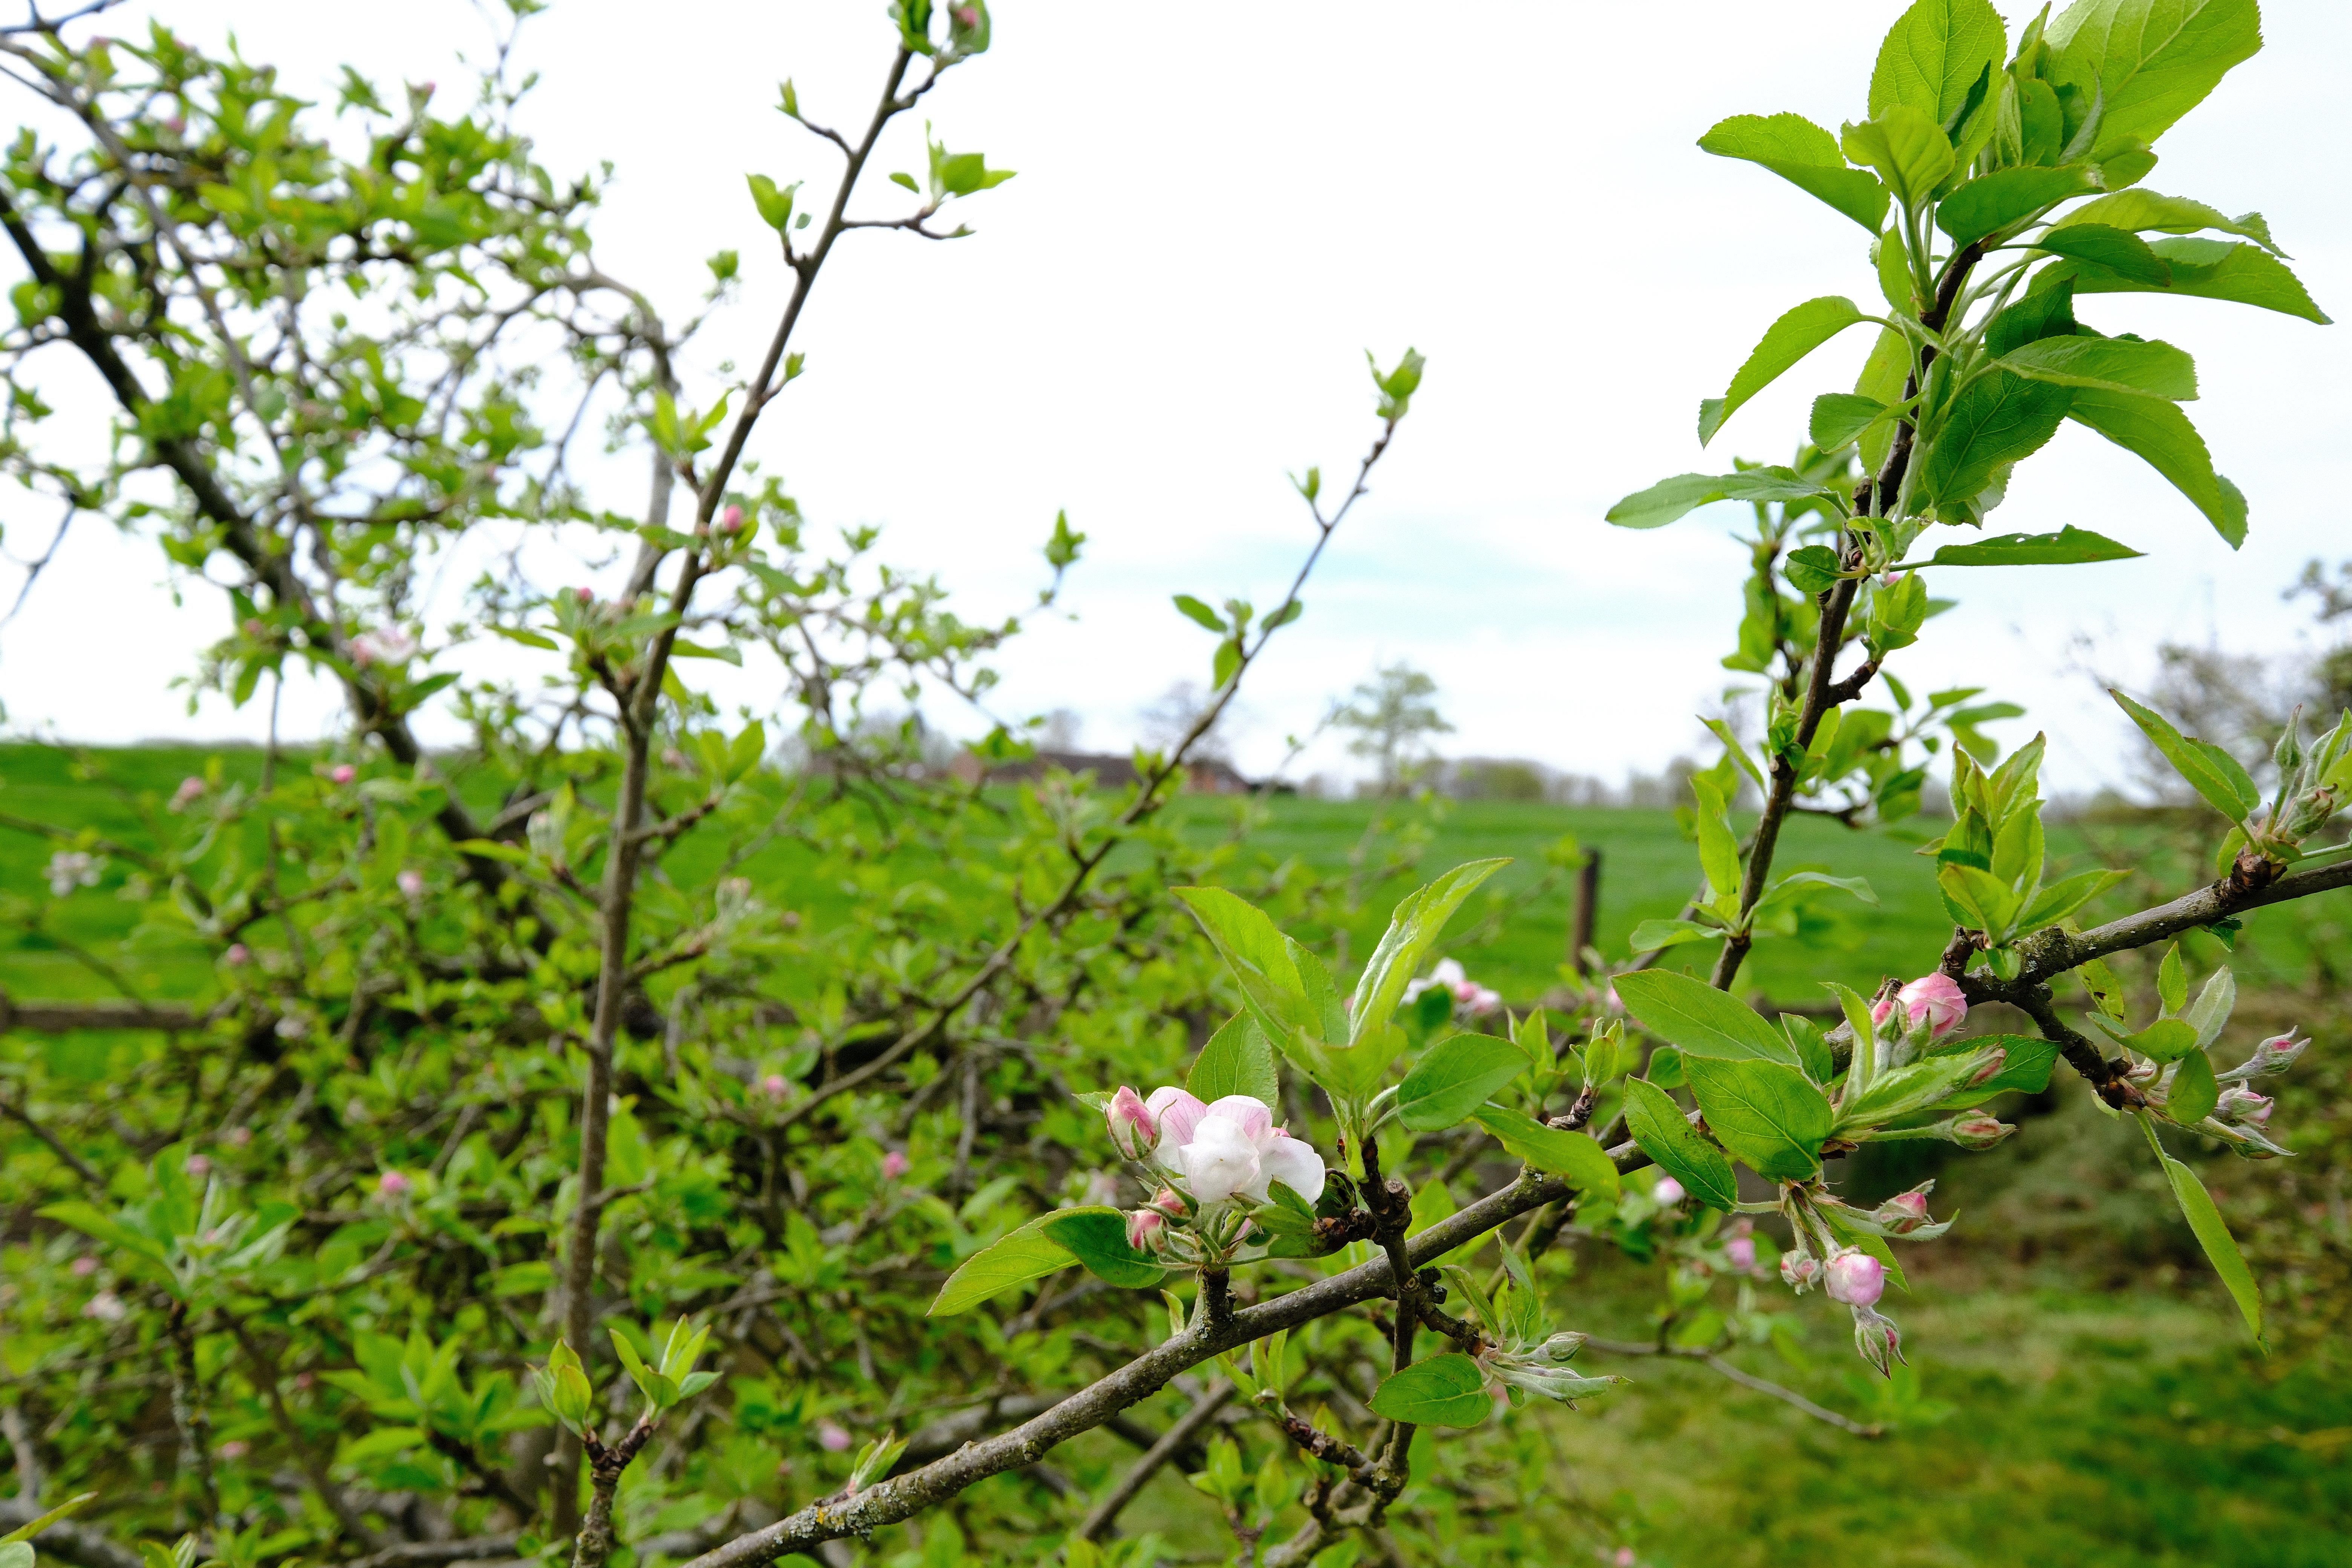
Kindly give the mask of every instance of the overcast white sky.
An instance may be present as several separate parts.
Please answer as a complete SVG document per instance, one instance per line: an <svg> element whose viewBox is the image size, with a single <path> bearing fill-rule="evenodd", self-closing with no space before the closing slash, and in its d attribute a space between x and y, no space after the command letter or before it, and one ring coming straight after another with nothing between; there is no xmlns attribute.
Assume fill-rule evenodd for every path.
<svg viewBox="0 0 2352 1568"><path fill-rule="evenodd" d="M1058 508L1091 536L1062 621L1041 623L1003 661L1009 710L1076 709L1088 745L1124 746L1160 691L1206 673L1210 639L1168 607L1174 591L1273 604L1308 539L1286 469L1348 470L1373 431L1362 351L1423 350L1431 370L1397 447L1248 691L1241 760L1258 766L1380 659L1409 658L1439 679L1457 753L1517 754L1611 778L1695 745L1694 713L1718 696L1740 588L1727 515L1628 534L1600 521L1619 495L1733 455L1783 459L1816 393L1848 387L1868 339L1850 333L1742 412L1703 456L1692 420L1779 311L1823 292L1873 297L1864 236L1846 219L1759 170L1697 153L1693 141L1724 114L1797 110L1829 126L1855 116L1893 0L1437 5L1307 0L1170 6L1077 0L1005 0L992 55L953 73L928 107L943 138L1020 175L969 206L976 237L943 247L884 234L852 237L819 288L802 342L810 367L754 442L820 524L880 524L892 558L940 574L976 618L1019 608L1041 579L1038 547ZM2252 537L2237 554L2139 461L2069 425L1994 516L2004 531L2091 526L2149 552L2147 560L2064 570L1943 572L1935 587L1964 601L1895 667L1916 689L1981 683L2053 728L2052 782L2079 789L2110 775L2119 728L2069 651L2087 636L2104 668L2137 679L2160 637L2284 650L2313 635L2278 594L2308 557L2350 555L2338 518L2352 470L2340 330L2215 302L2105 296L2083 311L2102 329L2165 336L2197 354L2205 397L2190 412L2252 506ZM524 32L522 63L546 73L527 121L557 173L613 162L617 178L599 226L608 267L685 312L719 247L746 254L745 303L703 341L704 359L755 357L782 290L741 182L747 171L828 181L834 161L772 108L787 74L813 117L860 118L892 47L877 0L769 5L562 0ZM2162 142L2149 188L2265 214L2322 308L2352 309L2351 155L2330 124L2352 49L2352 8L2334 0L2272 0L2263 50ZM221 626L214 602L173 605L156 553L86 518L0 644L0 689L11 723L93 741L251 733L258 718L210 700L192 718L165 683ZM447 0L390 6L209 0L152 8L200 41L225 36L322 93L337 65L457 89L488 35L472 6ZM36 553L54 519L0 499L10 554ZM896 211L878 182L864 210Z"/></svg>

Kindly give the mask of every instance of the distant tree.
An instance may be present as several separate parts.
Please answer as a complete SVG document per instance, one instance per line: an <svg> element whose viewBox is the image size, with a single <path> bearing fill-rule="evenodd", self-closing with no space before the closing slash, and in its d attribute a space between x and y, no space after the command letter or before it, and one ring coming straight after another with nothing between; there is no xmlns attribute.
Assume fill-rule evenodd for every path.
<svg viewBox="0 0 2352 1568"><path fill-rule="evenodd" d="M1191 749L1195 757L1230 761L1230 744L1224 725L1232 711L1230 705L1220 705L1217 692L1208 691L1191 680L1176 681L1141 712L1146 742L1163 751L1175 749L1184 742L1205 713L1215 712L1207 729L1194 740Z"/></svg>
<svg viewBox="0 0 2352 1568"><path fill-rule="evenodd" d="M1402 661L1376 668L1373 678L1359 685L1333 720L1337 726L1357 732L1348 747L1351 754L1373 759L1378 768L1378 789L1383 795L1394 794L1406 784L1424 753L1426 737L1453 732L1454 727L1443 718L1433 700L1439 689L1432 677Z"/></svg>

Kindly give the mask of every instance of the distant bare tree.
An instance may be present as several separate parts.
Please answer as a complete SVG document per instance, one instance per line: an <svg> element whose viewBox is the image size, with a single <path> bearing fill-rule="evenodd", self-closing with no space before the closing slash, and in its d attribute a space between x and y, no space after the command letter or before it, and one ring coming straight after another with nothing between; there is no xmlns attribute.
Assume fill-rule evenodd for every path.
<svg viewBox="0 0 2352 1568"><path fill-rule="evenodd" d="M1438 689L1433 679L1402 661L1376 668L1373 678L1359 685L1333 720L1336 725L1357 732L1348 747L1351 754L1374 759L1378 769L1378 789L1385 796L1402 790L1425 754L1425 738L1453 731L1454 727L1442 717L1433 700Z"/></svg>

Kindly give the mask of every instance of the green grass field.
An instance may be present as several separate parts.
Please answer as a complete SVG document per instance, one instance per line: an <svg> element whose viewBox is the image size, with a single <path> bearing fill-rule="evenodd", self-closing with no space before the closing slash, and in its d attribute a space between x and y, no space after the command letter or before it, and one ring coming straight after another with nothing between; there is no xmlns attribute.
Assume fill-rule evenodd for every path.
<svg viewBox="0 0 2352 1568"><path fill-rule="evenodd" d="M2046 1252L2027 1274L1999 1231L2000 1185L2041 1146L2060 1150L2106 1131L2084 1113L2038 1121L2000 1154L1953 1171L1943 1197L1965 1210L1963 1227L1918 1267L1914 1295L1895 1302L1917 1376L1891 1388L1858 1375L1840 1312L1813 1297L1794 1304L1803 1364L1759 1350L1738 1352L1744 1364L1859 1417L1896 1423L1883 1441L1859 1441L1687 1363L1612 1362L1637 1384L1547 1426L1554 1482L1583 1527L1545 1563L1612 1562L1624 1546L1649 1568L1765 1568L1813 1560L1906 1568L2315 1567L2352 1563L2352 1388L2336 1352L2266 1362L2252 1354L2224 1299L2201 1268L2151 1268L2119 1289L2113 1257ZM1545 848L1567 833L1603 854L1600 945L1618 954L1637 921L1677 912L1696 862L1669 813L1481 803L1400 809L1430 834L1423 872L1478 857L1516 858L1496 882L1517 905L1492 940L1454 949L1474 974L1517 1002L1556 984L1570 919L1570 880L1546 885ZM1836 906L1808 937L1759 943L1748 984L1779 1002L1817 997L1822 978L1861 984L1927 967L1950 931L1925 862L1907 843L1800 818L1784 837L1781 864L1866 875L1881 902ZM211 982L211 956L166 940L112 948L129 931L131 906L100 891L63 901L45 936L19 929L0 939L0 982L15 995L88 995L108 988L65 944L112 952L131 986L159 995L200 995ZM162 799L212 753L175 747L103 753L103 779L78 777L63 752L0 746L0 820L75 824L135 840ZM1373 816L1366 803L1276 799L1252 841L1266 855L1344 872ZM1623 1260L1586 1247L1560 1308L1573 1325L1621 1338L1642 1338L1657 1284ZM824 919L842 894L814 883L794 851L776 849L752 868L776 900ZM0 830L0 880L12 894L36 895L52 845L26 832ZM1171 1477L1137 1514L1203 1554L1219 1543L1189 1538L1199 1510ZM1171 807L1181 831L1206 839L1231 831L1234 802L1186 796ZM1352 950L1365 952L1406 882L1367 890ZM2054 828L2050 847L2067 868L2088 861L2083 836ZM257 776L257 752L220 752L230 776ZM2175 1225L2160 1194L2139 1194L2149 1227Z"/></svg>

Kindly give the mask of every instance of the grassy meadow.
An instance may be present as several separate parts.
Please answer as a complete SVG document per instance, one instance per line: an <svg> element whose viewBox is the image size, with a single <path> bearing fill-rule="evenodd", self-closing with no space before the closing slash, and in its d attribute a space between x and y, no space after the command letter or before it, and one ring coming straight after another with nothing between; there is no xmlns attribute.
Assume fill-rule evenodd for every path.
<svg viewBox="0 0 2352 1568"><path fill-rule="evenodd" d="M2326 1343L2267 1360L2254 1353L2149 1171L2068 1085L1990 1158L1849 1173L1854 1184L1894 1185L1938 1173L1937 1212L1958 1205L1963 1224L1946 1243L1914 1248L1912 1294L1889 1300L1906 1332L1911 1368L1893 1385L1862 1376L1839 1309L1781 1298L1793 1330L1784 1349L1738 1351L1736 1362L1891 1431L1874 1442L1851 1436L1688 1363L1616 1360L1636 1385L1541 1425L1546 1463L1577 1527L1543 1561L1747 1568L1816 1560L1913 1568L2330 1567L2352 1563L2352 1359ZM1558 984L1571 918L1573 879L1545 857L1566 835L1603 856L1598 945L1619 955L1638 921L1675 915L1690 889L1696 859L1668 811L1566 809L1517 803L1448 803L1395 807L1393 826L1427 837L1420 874L1480 856L1514 857L1497 880L1507 916L1453 948L1476 978L1523 1002ZM1798 818L1785 835L1780 865L1867 876L1879 904L1829 900L1801 937L1759 942L1742 989L1780 1003L1819 998L1823 978L1864 985L1927 967L1951 930L1916 845L1937 824L1906 837L1853 833L1824 819ZM173 789L215 753L174 746L100 753L92 777L58 750L0 746L0 887L36 896L52 845L14 825L67 821L136 842ZM130 906L100 890L67 900L44 928L0 931L0 984L16 997L105 994L110 983L74 951L106 952L130 987L154 995L201 997L211 984L212 956L172 937L129 937ZM1205 839L1234 831L1237 811L1263 810L1250 840L1265 856L1344 872L1355 864L1379 808L1368 803L1279 798L1256 805L1190 795L1170 808L1181 831ZM1574 1326L1627 1340L1650 1335L1658 1279L1607 1248L1583 1244L1559 1307ZM800 851L778 846L749 867L767 898L822 921L845 895L814 879ZM1218 1542L1190 1538L1200 1513L1176 1477L1163 1477L1133 1517L1203 1562ZM2332 911L2252 945L2250 976L2301 974L2310 950L2335 942ZM2060 826L2051 830L2051 854L2070 870L2131 850L2131 837ZM1408 879L1364 887L1350 945L1366 952ZM1073 1476L1091 1486L1125 1460L1116 1448L1089 1438L1066 1456ZM2054 1203L2082 1224L2021 1242L2020 1227ZM229 777L258 776L258 752L218 752ZM2313 1056L2340 1079L2345 1054L2326 1038ZM2078 1205L2048 1196L2088 1179L2102 1184Z"/></svg>

